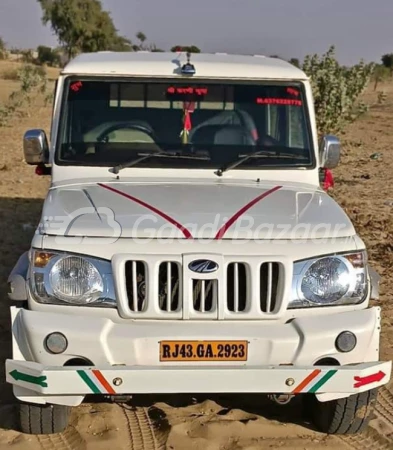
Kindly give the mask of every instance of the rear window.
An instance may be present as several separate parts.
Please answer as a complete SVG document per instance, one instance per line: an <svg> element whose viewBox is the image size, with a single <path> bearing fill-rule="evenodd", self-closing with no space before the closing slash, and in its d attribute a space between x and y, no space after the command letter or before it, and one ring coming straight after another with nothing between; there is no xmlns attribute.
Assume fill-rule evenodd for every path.
<svg viewBox="0 0 393 450"><path fill-rule="evenodd" d="M301 83L219 83L195 81L149 82L144 81L69 79L66 85L56 159L57 164L113 166L151 155L134 165L138 167L188 168L216 168L248 156L236 169L259 169L275 167L312 167L314 163L305 96Z"/></svg>

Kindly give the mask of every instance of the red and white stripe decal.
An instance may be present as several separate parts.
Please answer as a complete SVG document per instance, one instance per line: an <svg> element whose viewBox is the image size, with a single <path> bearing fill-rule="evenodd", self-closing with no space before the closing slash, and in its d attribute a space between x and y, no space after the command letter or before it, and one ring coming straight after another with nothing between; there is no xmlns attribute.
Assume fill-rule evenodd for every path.
<svg viewBox="0 0 393 450"><path fill-rule="evenodd" d="M137 198L115 188L98 182L99 186L122 196L148 209L166 220L177 228L182 232L186 239L193 239L193 237L189 230L174 219L169 216L155 207ZM275 187L263 193L248 203L238 211L220 228L215 237L215 240L222 239L229 228L247 211L257 203L271 194L282 188L282 186L275 186Z"/></svg>
<svg viewBox="0 0 393 450"><path fill-rule="evenodd" d="M104 184L98 183L99 186L106 189L118 194L146 208L163 218L172 224L182 232L186 239L192 239L193 237L188 229L187 229L182 225L174 219L169 216L163 212L141 200L126 193L110 186Z"/></svg>
<svg viewBox="0 0 393 450"><path fill-rule="evenodd" d="M92 370L93 373L97 379L101 384L106 391L107 393L115 395L116 393L115 391L106 379L99 370Z"/></svg>
<svg viewBox="0 0 393 450"><path fill-rule="evenodd" d="M229 228L247 211L253 206L260 201L271 194L278 190L282 188L282 186L277 186L260 195L248 203L238 211L222 226L218 232L215 237L215 240L222 239Z"/></svg>

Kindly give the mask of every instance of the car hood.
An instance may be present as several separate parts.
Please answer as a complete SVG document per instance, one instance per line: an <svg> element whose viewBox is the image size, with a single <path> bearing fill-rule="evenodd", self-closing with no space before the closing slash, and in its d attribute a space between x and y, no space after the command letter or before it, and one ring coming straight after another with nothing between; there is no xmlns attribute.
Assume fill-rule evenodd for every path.
<svg viewBox="0 0 393 450"><path fill-rule="evenodd" d="M53 187L45 200L40 230L42 234L61 236L132 238L237 239L306 239L337 238L353 236L355 231L347 215L329 195L314 186L304 185L288 185L259 182L236 184L225 182L152 182L138 183L118 181Z"/></svg>

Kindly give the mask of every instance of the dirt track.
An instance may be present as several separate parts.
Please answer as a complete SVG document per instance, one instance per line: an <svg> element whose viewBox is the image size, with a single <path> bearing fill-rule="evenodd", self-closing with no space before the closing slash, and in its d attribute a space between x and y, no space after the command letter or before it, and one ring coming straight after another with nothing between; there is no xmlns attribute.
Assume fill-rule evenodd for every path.
<svg viewBox="0 0 393 450"><path fill-rule="evenodd" d="M290 449L328 450L337 449L372 450L393 449L393 384L381 391L375 418L366 434L343 439L316 433L310 425L299 420L299 409L296 403L283 407L271 406L257 397L245 396L207 398L142 398L136 413L111 404L86 404L74 410L70 429L62 435L51 438L24 436L14 430L12 395L1 370L0 381L0 449L61 450L120 449L157 450L166 448L172 450L258 450L271 448ZM393 139L393 85L385 87L389 97L385 105L373 107L367 115L347 129L342 138L344 142L344 154L341 165L335 172L336 186L332 194L354 220L357 230L368 245L371 262L382 276L381 299L377 303L383 307L383 330L381 354L383 359L393 359L393 305L391 292L393 288L393 189L390 181L393 170L393 157L391 146ZM38 127L49 128L50 108L37 105L29 110L30 116L16 117L9 126L1 129L0 153L0 213L2 252L0 267L0 337L2 341L0 356L2 361L10 355L9 313L6 297L6 278L21 252L28 248L40 211L48 183L48 179L33 176L34 170L22 163L22 136L25 129ZM154 405L151 416L156 425L156 437L153 439L145 410ZM0 99L4 98L6 86L0 81ZM368 100L376 101L377 95L371 91L366 96ZM377 160L371 159L370 154L381 153Z"/></svg>

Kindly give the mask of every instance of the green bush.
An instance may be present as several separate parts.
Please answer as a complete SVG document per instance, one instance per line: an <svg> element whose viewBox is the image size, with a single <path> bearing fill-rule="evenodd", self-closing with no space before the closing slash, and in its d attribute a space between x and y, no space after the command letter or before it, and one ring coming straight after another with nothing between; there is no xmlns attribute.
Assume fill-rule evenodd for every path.
<svg viewBox="0 0 393 450"><path fill-rule="evenodd" d="M194 45L176 45L171 48L171 52L178 52L179 50L183 52L196 53L201 53L201 52L200 48Z"/></svg>
<svg viewBox="0 0 393 450"><path fill-rule="evenodd" d="M358 99L368 84L374 69L374 64L366 64L362 61L350 68L345 67L340 65L335 57L335 49L333 45L323 56L313 55L306 56L302 69L310 78L313 90L315 108L318 131L321 134L332 133L336 133L342 130L345 125L353 121L361 114L367 110L367 106Z"/></svg>
<svg viewBox="0 0 393 450"><path fill-rule="evenodd" d="M376 91L379 83L386 81L391 75L390 69L381 64L377 64L374 69L372 76L372 78L374 81L374 91Z"/></svg>
<svg viewBox="0 0 393 450"><path fill-rule="evenodd" d="M6 125L16 112L25 106L30 104L32 99L32 95L37 93L46 94L47 90L47 76L45 70L41 67L30 65L25 65L17 71L20 84L19 90L12 92L5 104L0 104L0 127Z"/></svg>
<svg viewBox="0 0 393 450"><path fill-rule="evenodd" d="M45 46L39 46L37 49L38 56L37 59L37 63L42 64L46 64L53 67L61 65L60 64L60 56L58 52L49 47Z"/></svg>
<svg viewBox="0 0 393 450"><path fill-rule="evenodd" d="M23 63L28 64L34 63L34 60L33 51L30 49L26 50L22 50L21 53L22 57L21 59Z"/></svg>
<svg viewBox="0 0 393 450"><path fill-rule="evenodd" d="M18 71L19 75L19 80L21 84L21 91L28 94L34 89L38 88L41 93L45 93L47 85L47 78L45 69L42 67L30 65L25 65Z"/></svg>
<svg viewBox="0 0 393 450"><path fill-rule="evenodd" d="M391 54L386 54L382 56L381 61L382 59L382 64L388 69L391 75L393 75L393 53L389 53Z"/></svg>

